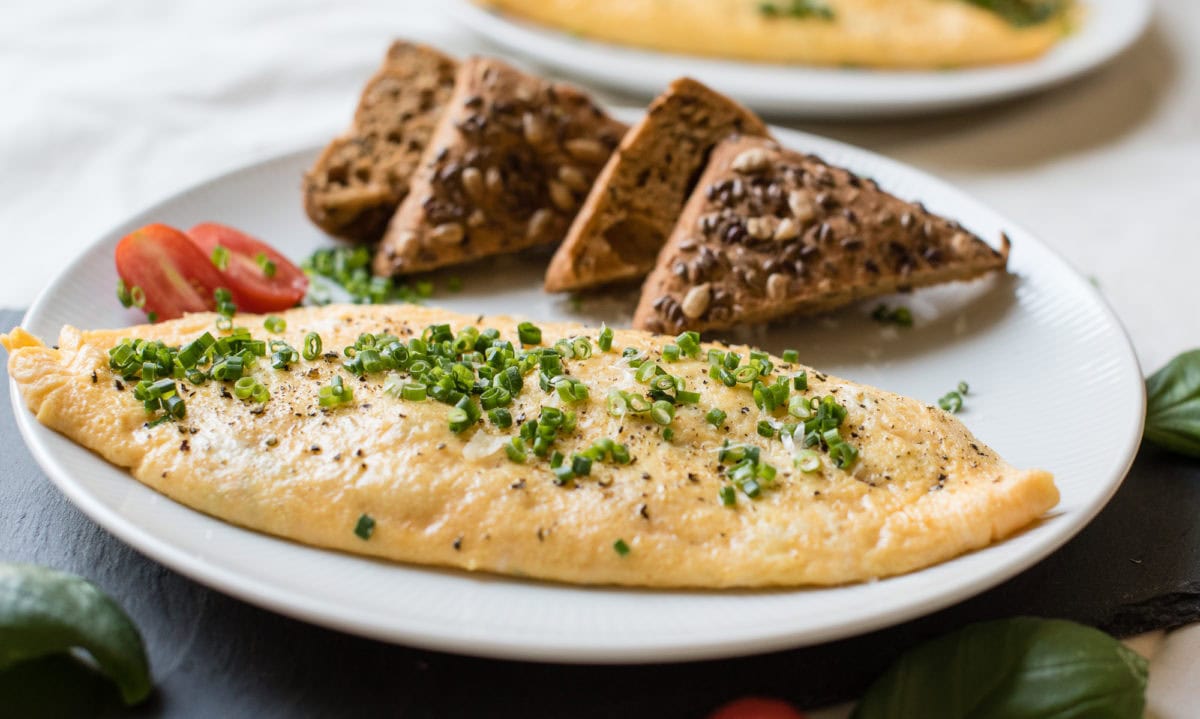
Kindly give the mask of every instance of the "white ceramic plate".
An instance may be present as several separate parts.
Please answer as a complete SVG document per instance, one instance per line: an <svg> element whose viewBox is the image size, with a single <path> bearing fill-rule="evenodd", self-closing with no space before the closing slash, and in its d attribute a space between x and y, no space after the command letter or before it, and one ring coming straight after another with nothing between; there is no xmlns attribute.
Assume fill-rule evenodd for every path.
<svg viewBox="0 0 1200 719"><path fill-rule="evenodd" d="M574 662L626 662L698 659L798 646L860 633L939 609L999 583L1044 557L1080 530L1114 494L1134 455L1141 433L1144 399L1140 369L1122 329L1097 292L1040 241L979 203L933 178L870 153L816 137L774 127L777 139L877 179L887 189L949 215L989 239L1006 230L1013 239L1012 276L936 288L888 301L912 307L917 325L904 331L883 329L868 318L869 304L828 317L769 328L748 338L777 351L786 346L801 347L804 361L844 376L933 402L963 378L972 386L962 418L980 437L1017 465L1054 470L1063 501L1042 523L1005 542L907 576L839 588L771 591L653 591L578 587L393 564L308 547L232 526L179 505L39 424L13 394L18 424L36 459L64 493L93 519L139 551L203 583L283 614L374 638L470 654ZM137 215L102 237L44 290L24 320L28 330L53 339L65 323L89 328L136 324L140 316L115 302L113 250L120 236L152 220L184 226L207 219L224 221L261 236L297 260L328 240L307 221L300 207L299 177L317 151L309 147L203 183ZM568 318L628 323L629 297L588 298L578 303L540 291L544 257L534 255L459 269L467 289L433 300L454 310L516 313L537 320Z"/></svg>
<svg viewBox="0 0 1200 719"><path fill-rule="evenodd" d="M940 71L881 71L740 62L657 52L580 38L479 7L466 0L446 0L445 7L457 21L481 36L515 54L582 79L647 98L657 95L676 77L690 75L766 114L818 117L874 117L898 114L913 114L979 104L1028 93L1072 79L1117 56L1144 32L1152 13L1152 0L1083 0L1087 14L1079 30L1042 57L1029 62L987 68Z"/></svg>

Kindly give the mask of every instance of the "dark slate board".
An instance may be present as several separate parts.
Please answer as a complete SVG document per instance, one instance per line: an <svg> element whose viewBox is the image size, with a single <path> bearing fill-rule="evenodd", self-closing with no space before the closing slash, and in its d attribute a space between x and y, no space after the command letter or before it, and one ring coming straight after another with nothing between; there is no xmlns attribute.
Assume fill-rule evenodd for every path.
<svg viewBox="0 0 1200 719"><path fill-rule="evenodd" d="M211 591L137 554L75 510L41 472L22 443L9 410L8 374L0 375L0 560L37 563L85 575L115 597L138 623L147 642L158 692L132 716L208 717L223 716L286 717L375 716L406 717L698 717L726 699L753 692L783 697L808 707L851 698L900 651L923 639L976 620L1024 614L1073 619L1124 635L1200 621L1200 463L1145 447L1118 495L1098 518L1074 540L1039 565L987 593L930 616L861 637L810 648L722 661L623 667L586 667L483 660L384 644L297 622ZM10 328L18 322L20 314L0 311L0 327Z"/></svg>

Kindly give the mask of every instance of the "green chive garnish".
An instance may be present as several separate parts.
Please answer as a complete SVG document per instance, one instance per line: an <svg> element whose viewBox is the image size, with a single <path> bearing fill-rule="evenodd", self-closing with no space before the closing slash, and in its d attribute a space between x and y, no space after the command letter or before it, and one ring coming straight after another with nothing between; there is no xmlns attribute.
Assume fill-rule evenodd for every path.
<svg viewBox="0 0 1200 719"><path fill-rule="evenodd" d="M265 253L260 252L256 255L255 260L263 274L267 278L273 278L275 275L277 270L276 263L269 258Z"/></svg>
<svg viewBox="0 0 1200 719"><path fill-rule="evenodd" d="M227 269L229 261L229 253L228 249L220 245L216 245L212 251L210 259L213 265L218 269L223 271Z"/></svg>
<svg viewBox="0 0 1200 719"><path fill-rule="evenodd" d="M668 362L675 362L679 360L681 352L680 347L672 342L663 347L662 354L664 360Z"/></svg>
<svg viewBox="0 0 1200 719"><path fill-rule="evenodd" d="M793 364L799 362L799 354L797 350L793 349L785 349L782 354L782 359L789 364Z"/></svg>
<svg viewBox="0 0 1200 719"><path fill-rule="evenodd" d="M128 308L132 306L133 302L132 295L130 290L122 279L119 278L117 282L117 298L123 307Z"/></svg>
<svg viewBox="0 0 1200 719"><path fill-rule="evenodd" d="M424 401L427 396L427 388L425 384L417 382L407 382L401 390L401 396L404 400L411 401Z"/></svg>
<svg viewBox="0 0 1200 719"><path fill-rule="evenodd" d="M760 420L757 424L757 433L761 436L768 438L772 438L776 435L776 431L769 421L765 420Z"/></svg>
<svg viewBox="0 0 1200 719"><path fill-rule="evenodd" d="M373 518L366 514L361 514L357 521L353 532L362 540L367 540L372 536L376 523Z"/></svg>
<svg viewBox="0 0 1200 719"><path fill-rule="evenodd" d="M277 334L284 332L287 326L286 320L280 317L274 315L270 315L264 321L264 326L270 333Z"/></svg>
<svg viewBox="0 0 1200 719"><path fill-rule="evenodd" d="M322 340L319 334L315 332L309 332L305 338L302 354L305 360L311 361L317 359L322 354Z"/></svg>
<svg viewBox="0 0 1200 719"><path fill-rule="evenodd" d="M487 414L489 419L492 424L502 429L506 429L511 427L513 423L513 419L509 410L502 407L490 410Z"/></svg>
<svg viewBox="0 0 1200 719"><path fill-rule="evenodd" d="M613 548L617 554L623 557L630 553L631 549L627 543L622 539L618 539L613 543Z"/></svg>
<svg viewBox="0 0 1200 719"><path fill-rule="evenodd" d="M815 451L810 449L802 449L795 455L795 466L805 473L811 473L820 469L821 463L819 454Z"/></svg>
<svg viewBox="0 0 1200 719"><path fill-rule="evenodd" d="M523 322L518 325L518 337L522 345L537 345L541 343L542 339L542 333L541 329L529 322Z"/></svg>
<svg viewBox="0 0 1200 719"><path fill-rule="evenodd" d="M716 428L720 428L726 420L727 416L726 412L718 408L712 408L705 414L705 421L709 424Z"/></svg>
<svg viewBox="0 0 1200 719"><path fill-rule="evenodd" d="M674 429L668 426L663 428L662 433L662 437L664 441L670 442L674 439L675 433Z"/></svg>
<svg viewBox="0 0 1200 719"><path fill-rule="evenodd" d="M938 400L939 406L944 410L951 413L957 413L962 409L963 403L963 396L957 391L950 391Z"/></svg>
<svg viewBox="0 0 1200 719"><path fill-rule="evenodd" d="M614 336L613 330L605 325L602 325L598 338L598 345L603 352L608 352L611 350Z"/></svg>
<svg viewBox="0 0 1200 719"><path fill-rule="evenodd" d="M969 384L965 381L960 381L957 386L957 391L961 394L966 396L969 392Z"/></svg>
<svg viewBox="0 0 1200 719"><path fill-rule="evenodd" d="M736 497L736 493L733 487L729 485L723 485L719 491L719 497L723 506L730 507L735 506L737 501Z"/></svg>

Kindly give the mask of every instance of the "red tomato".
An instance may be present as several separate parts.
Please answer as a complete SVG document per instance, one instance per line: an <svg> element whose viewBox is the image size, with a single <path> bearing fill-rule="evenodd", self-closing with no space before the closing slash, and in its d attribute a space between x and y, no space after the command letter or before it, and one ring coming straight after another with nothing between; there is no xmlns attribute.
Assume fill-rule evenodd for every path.
<svg viewBox="0 0 1200 719"><path fill-rule="evenodd" d="M238 230L221 224L208 222L196 225L187 232L188 237L210 261L214 250L218 245L228 251L228 262L223 270L218 269L222 284L231 292L235 304L240 311L261 313L285 310L298 304L305 296L309 280L302 270L269 245ZM274 264L274 274L269 276L260 263L260 257Z"/></svg>
<svg viewBox="0 0 1200 719"><path fill-rule="evenodd" d="M115 260L118 273L128 288L140 288L145 297L144 310L159 320L178 318L186 312L199 312L214 309L213 290L221 285L222 278L203 251L179 230L163 224L156 223L138 229L123 238L116 247Z"/></svg>
<svg viewBox="0 0 1200 719"><path fill-rule="evenodd" d="M707 719L805 719L805 715L795 709L789 704L780 700L756 697L746 697L728 703L720 707L709 715Z"/></svg>

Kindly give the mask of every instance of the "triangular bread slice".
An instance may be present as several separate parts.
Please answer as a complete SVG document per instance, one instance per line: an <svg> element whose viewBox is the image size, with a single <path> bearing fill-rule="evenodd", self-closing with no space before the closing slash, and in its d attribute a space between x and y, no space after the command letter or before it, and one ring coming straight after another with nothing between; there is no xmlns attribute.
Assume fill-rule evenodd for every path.
<svg viewBox="0 0 1200 719"><path fill-rule="evenodd" d="M497 60L472 58L461 66L453 94L411 182L411 191L392 219L376 254L374 268L378 275L405 274L516 251L539 244L559 244L593 182L628 127L611 118L578 89L527 75Z"/></svg>
<svg viewBox="0 0 1200 719"><path fill-rule="evenodd" d="M956 223L882 191L875 182L829 165L814 156L788 150L765 138L737 137L718 144L643 289L633 322L636 328L662 332L719 329L791 315L824 311L867 297L956 280L966 280L1006 266L1010 243L1004 237L999 252Z"/></svg>
<svg viewBox="0 0 1200 719"><path fill-rule="evenodd" d="M546 291L572 291L645 276L653 267L655 259L676 221L691 188L715 143L733 134L768 136L768 129L752 111L686 76L676 80L650 105L644 118L628 132L597 180L548 269L545 280Z"/></svg>
<svg viewBox="0 0 1200 719"><path fill-rule="evenodd" d="M304 207L311 220L329 234L352 241L371 242L379 239L399 204L408 191L410 178L452 91L457 61L427 46L399 41L392 43L382 65L363 90L351 127L328 145L304 177Z"/></svg>

